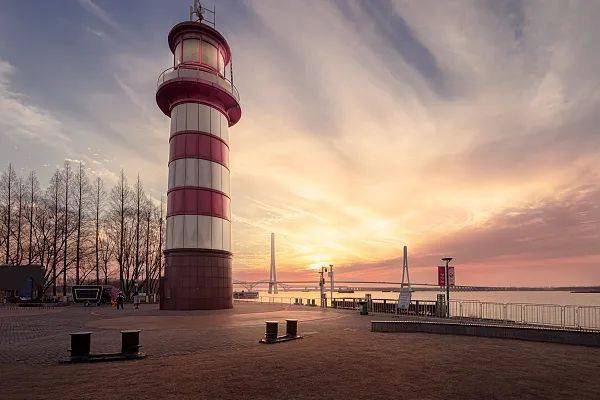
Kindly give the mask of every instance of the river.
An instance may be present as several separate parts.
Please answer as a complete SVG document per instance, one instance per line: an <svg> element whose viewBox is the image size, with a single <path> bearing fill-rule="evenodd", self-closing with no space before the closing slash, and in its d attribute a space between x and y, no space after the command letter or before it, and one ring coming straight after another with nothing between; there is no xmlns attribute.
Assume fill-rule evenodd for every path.
<svg viewBox="0 0 600 400"><path fill-rule="evenodd" d="M451 300L476 300L484 302L515 303L554 304L561 305L587 305L600 306L600 293L571 293L567 291L492 291L486 292L479 291L475 292L450 292L450 296ZM400 293L394 292L368 291L356 291L353 293L340 293L334 292L334 298L364 298L366 293L370 293L373 299L397 299ZM319 291L313 291L307 292L303 291L286 291L280 290L278 294L269 294L265 291L260 290L260 296L265 297L292 298L319 298ZM412 300L435 300L437 294L442 292L430 291L417 291L412 293ZM327 290L327 297L330 298L330 292Z"/></svg>

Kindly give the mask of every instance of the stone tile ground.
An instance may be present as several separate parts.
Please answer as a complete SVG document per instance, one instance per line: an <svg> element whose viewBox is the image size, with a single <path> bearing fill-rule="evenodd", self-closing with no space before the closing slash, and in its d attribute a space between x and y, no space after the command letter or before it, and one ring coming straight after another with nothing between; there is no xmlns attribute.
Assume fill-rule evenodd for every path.
<svg viewBox="0 0 600 400"><path fill-rule="evenodd" d="M370 317L362 317L351 311L322 310L291 306L245 303L224 311L162 312L151 306L142 306L141 310L118 311L108 308L89 308L74 306L58 309L0 309L0 399L144 399L148 398L183 399L287 399L308 398L331 399L495 399L559 398L572 399L600 399L600 349L555 344L524 342L512 340L419 334L383 334L369 332ZM140 361L77 365L58 365L56 360L67 355L69 344L68 331L92 330L92 352L119 351L121 329L142 328L141 341L148 358ZM273 345L260 345L256 342L264 334L264 321L274 319L282 321L287 317L301 319L300 330L306 337L302 340Z"/></svg>

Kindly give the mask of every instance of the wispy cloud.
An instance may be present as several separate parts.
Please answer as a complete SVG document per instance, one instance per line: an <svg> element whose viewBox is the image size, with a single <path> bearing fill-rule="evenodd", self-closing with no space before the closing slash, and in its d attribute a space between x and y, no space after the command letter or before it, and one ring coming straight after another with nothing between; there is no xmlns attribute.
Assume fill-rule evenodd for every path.
<svg viewBox="0 0 600 400"><path fill-rule="evenodd" d="M92 0L78 0L79 4L86 10L97 18L105 24L118 31L121 31L121 27L106 11L99 6Z"/></svg>
<svg viewBox="0 0 600 400"><path fill-rule="evenodd" d="M63 127L60 121L48 111L36 106L34 101L26 98L26 96L11 89L11 78L15 72L15 68L7 62L0 59L0 134L5 135L8 140L12 141L18 137L22 137L28 140L34 140L42 142L48 146L59 147L65 146L70 140L63 130Z"/></svg>
<svg viewBox="0 0 600 400"><path fill-rule="evenodd" d="M408 244L417 279L430 280L440 253L452 253L462 265L460 280L476 283L492 279L509 281L520 275L531 282L561 279L568 270L574 279L593 281L600 253L592 244L596 239L592 231L597 222L595 180L600 174L599 158L600 56L597 49L600 5L592 2L567 3L493 2L373 2L366 6L359 2L232 1L220 14L218 27L229 40L234 53L236 82L242 96L243 118L231 131L231 154L234 269L239 276L263 273L268 265L269 232L276 232L280 272L300 274L316 262L333 262L341 273L357 276L375 273L392 278L397 273L403 244ZM53 153L42 161L51 166L67 158L81 158L99 173L142 172L146 188L158 198L165 188L168 152L168 119L155 107L154 93L157 74L173 62L165 41L169 23L177 21L186 10L148 10L142 21L130 21L136 40L121 40L125 35L116 18L90 0L81 0L74 8L95 18L87 29L90 35L113 37L102 42L103 57L94 58L95 65L83 62L95 48L76 49L82 70L95 72L98 79L83 88L70 88L76 75L65 69L61 90L77 99L75 110L39 106L13 87L13 67L0 63L3 109L13 111L0 116L3 132L11 131L11 146L37 146L32 154L46 156L38 141L69 142L69 149ZM127 16L128 3L122 3L118 17ZM54 55L61 63L72 54ZM36 138L34 145L23 138Z"/></svg>

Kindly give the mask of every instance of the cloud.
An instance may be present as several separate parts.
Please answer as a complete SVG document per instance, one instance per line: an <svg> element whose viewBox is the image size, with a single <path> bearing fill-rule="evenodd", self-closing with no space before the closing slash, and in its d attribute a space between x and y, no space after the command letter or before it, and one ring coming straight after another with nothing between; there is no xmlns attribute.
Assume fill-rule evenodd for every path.
<svg viewBox="0 0 600 400"><path fill-rule="evenodd" d="M348 275L395 277L403 244L408 244L417 279L432 280L428 267L443 253L451 252L464 264L461 279L473 281L524 275L521 269L532 272L530 282L561 278L567 267L590 280L597 256L589 246L594 237L584 227L594 226L595 181L600 174L599 157L600 53L596 52L600 6L592 2L571 3L485 2L377 2L366 6L359 2L287 1L231 2L218 19L218 27L229 41L234 54L235 79L242 98L243 118L231 131L231 152L234 270L240 275L265 271L269 263L269 232L276 232L280 271L302 276L313 263L332 262ZM103 56L95 58L96 81L85 86L85 97L67 84L61 86L78 101L74 110L43 110L14 89L1 91L0 98L13 104L0 123L21 133L11 135L12 145L26 147L25 137L56 142L48 134L62 134L70 147L47 155L46 147L27 152L53 166L65 157L87 159L87 165L108 176L124 168L130 175L142 171L146 189L158 198L166 186L168 122L153 102L157 74L173 62L165 43L167 25L182 10L145 12L143 23L131 21L132 35L125 35L114 18L92 1L81 0L81 7L100 21L113 38L102 42ZM1 64L2 88L11 88L12 66ZM96 48L76 49L82 58Z"/></svg>
<svg viewBox="0 0 600 400"><path fill-rule="evenodd" d="M79 4L85 9L105 24L118 31L121 31L121 27L107 12L91 0L78 0Z"/></svg>
<svg viewBox="0 0 600 400"><path fill-rule="evenodd" d="M553 196L534 204L502 210L483 223L467 227L430 240L415 248L410 248L410 264L414 271L413 276L421 282L434 282L433 272L441 257L451 255L460 269L468 272L462 276L462 283L491 284L518 284L519 276L524 284L542 284L543 278L538 274L546 268L555 271L546 283L582 284L593 275L594 267L600 260L600 228L600 189L595 184L561 190ZM341 267L337 272L342 276L347 275L368 277L375 275L392 279L397 278L401 257L369 263L355 263ZM483 276L476 280L468 274L473 270L487 271L488 277ZM600 277L596 268L595 281ZM558 272L563 276L552 276Z"/></svg>
<svg viewBox="0 0 600 400"><path fill-rule="evenodd" d="M5 138L10 142L14 142L22 138L28 141L35 141L43 143L48 146L57 147L65 146L70 140L66 134L60 121L48 111L36 106L34 102L22 94L11 89L11 79L15 72L15 68L9 63L0 58L0 131Z"/></svg>

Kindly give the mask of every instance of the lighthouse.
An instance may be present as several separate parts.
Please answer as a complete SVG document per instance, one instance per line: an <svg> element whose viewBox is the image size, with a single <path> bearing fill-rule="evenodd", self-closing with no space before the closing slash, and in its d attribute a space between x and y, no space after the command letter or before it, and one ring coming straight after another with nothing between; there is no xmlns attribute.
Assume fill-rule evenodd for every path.
<svg viewBox="0 0 600 400"><path fill-rule="evenodd" d="M161 111L170 118L166 238L165 251L165 270L160 282L160 308L168 310L219 309L233 308L231 233L229 147L229 129L241 119L239 95L233 83L231 50L226 40L214 27L214 12L201 7L196 0L190 10L190 20L175 25L168 34L168 43L173 56L173 65L160 74L157 82L156 101ZM206 18L205 13L213 13L213 22ZM230 78L225 75L228 69Z"/></svg>

